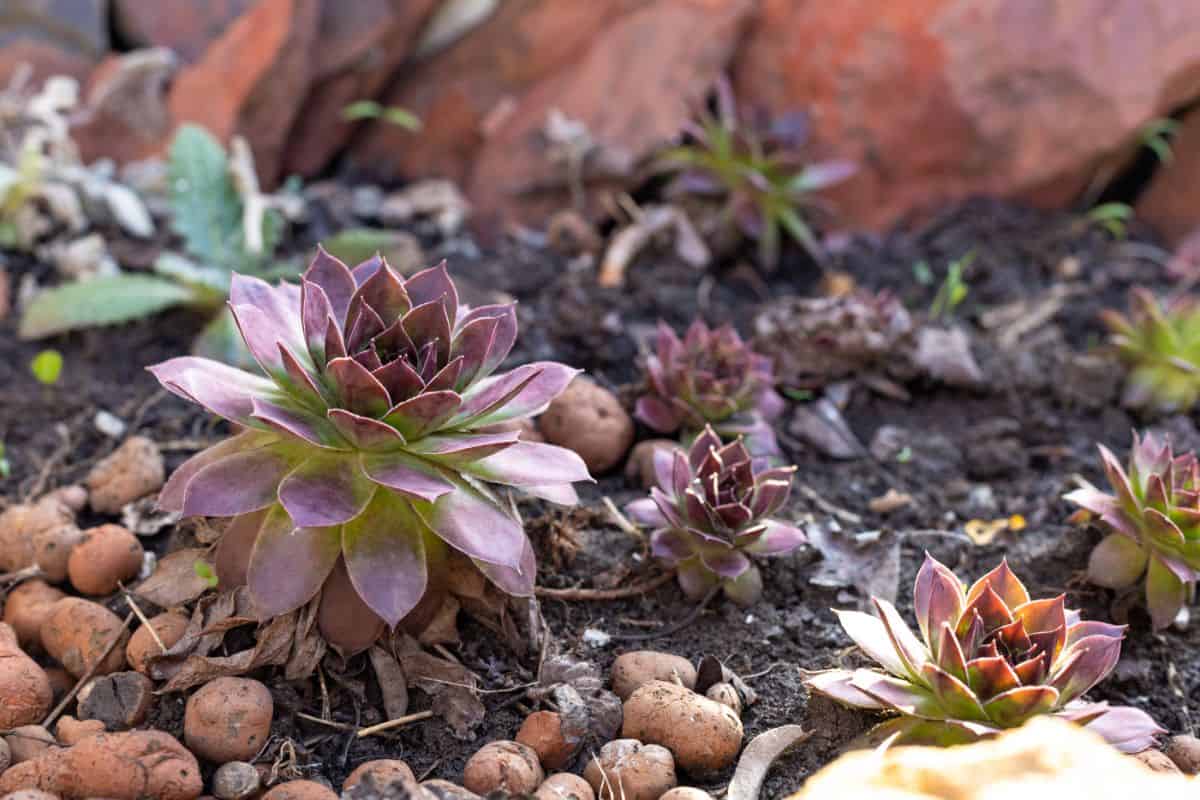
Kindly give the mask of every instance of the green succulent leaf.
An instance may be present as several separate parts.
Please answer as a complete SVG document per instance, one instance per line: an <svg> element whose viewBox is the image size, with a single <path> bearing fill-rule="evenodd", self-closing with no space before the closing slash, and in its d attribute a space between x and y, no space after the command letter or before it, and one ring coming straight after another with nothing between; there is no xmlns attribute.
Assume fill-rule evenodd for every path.
<svg viewBox="0 0 1200 800"><path fill-rule="evenodd" d="M202 297L193 289L159 277L144 275L119 274L56 287L40 292L28 307L20 323L19 334L22 339L38 339L74 330L122 323L150 316L172 307L200 303Z"/></svg>

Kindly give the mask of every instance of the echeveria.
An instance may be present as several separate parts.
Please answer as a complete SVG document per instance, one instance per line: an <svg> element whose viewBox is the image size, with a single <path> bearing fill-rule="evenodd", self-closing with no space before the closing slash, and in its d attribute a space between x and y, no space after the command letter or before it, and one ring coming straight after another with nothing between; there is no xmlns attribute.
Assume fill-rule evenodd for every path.
<svg viewBox="0 0 1200 800"><path fill-rule="evenodd" d="M1137 752L1151 745L1155 736L1164 732L1148 715L1138 709L1085 702L1080 698L1116 667L1125 627L1094 621L1080 621L1078 612L1066 608L1064 597L1034 600L1004 561L968 588L946 567L928 555L916 578L913 605L921 637L916 636L890 602L872 597L877 616L855 611L836 611L846 633L883 669L827 670L806 679L811 689L856 708L897 713L899 718L882 723L872 736L908 743L955 744L983 738L1020 725L1037 714L1052 714L1085 726L1125 752Z"/></svg>
<svg viewBox="0 0 1200 800"><path fill-rule="evenodd" d="M1176 457L1169 442L1148 433L1143 439L1135 433L1127 472L1109 450L1100 444L1100 456L1114 494L1107 494L1088 484L1066 495L1066 499L1097 515L1108 534L1097 546L1089 559L1088 576L1093 583L1115 589L1124 589L1145 576L1145 599L1156 630L1170 625L1188 600L1200 575L1200 465L1194 452Z"/></svg>
<svg viewBox="0 0 1200 800"><path fill-rule="evenodd" d="M1130 292L1130 312L1128 316L1110 310L1103 313L1102 318L1111 332L1110 341L1118 358L1129 368L1123 399L1126 405L1137 408L1148 407L1165 412L1185 411L1193 407L1200 398L1200 305L1193 296L1182 295L1162 306L1152 293L1145 289L1136 289Z"/></svg>
<svg viewBox="0 0 1200 800"><path fill-rule="evenodd" d="M352 269L320 250L298 287L284 282L274 288L256 277L234 276L229 303L246 344L265 375L257 375L197 357L176 358L150 369L166 389L244 428L241 433L193 457L173 474L161 493L160 506L186 514L236 518L224 538L252 540L246 581L259 614L269 618L306 604L324 585L329 595L360 597L363 623L398 625L435 585L448 546L468 556L491 581L511 595L530 595L537 565L522 524L484 484L506 484L561 504L577 502L571 482L590 479L585 465L571 450L519 440L517 432L492 427L536 414L565 388L578 371L553 362L532 363L493 375L514 344L518 326L512 305L462 306L444 264L404 279L377 257Z"/></svg>
<svg viewBox="0 0 1200 800"><path fill-rule="evenodd" d="M769 422L781 413L785 403L774 389L774 377L771 360L753 351L730 324L711 331L703 321L695 320L682 340L663 322L659 323L655 351L648 356L645 363L649 391L636 402L635 417L662 434L682 430L692 436L708 424L726 438L743 434L755 455L777 455L780 451Z"/></svg>
<svg viewBox="0 0 1200 800"><path fill-rule="evenodd" d="M758 599L762 589L761 575L749 555L779 555L792 550L807 540L802 529L770 517L782 507L790 491L794 466L758 470L741 440L724 445L711 427L706 427L686 453L678 449L658 449L653 455L658 486L652 488L650 495L625 507L631 518L655 528L651 537L652 553L676 568L679 585L690 598L699 599L718 585L733 601L748 605Z"/></svg>

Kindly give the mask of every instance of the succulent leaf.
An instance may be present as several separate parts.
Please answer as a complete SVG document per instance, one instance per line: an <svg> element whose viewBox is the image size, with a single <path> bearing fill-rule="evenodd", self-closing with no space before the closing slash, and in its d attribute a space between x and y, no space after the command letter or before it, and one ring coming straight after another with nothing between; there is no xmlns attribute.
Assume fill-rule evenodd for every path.
<svg viewBox="0 0 1200 800"><path fill-rule="evenodd" d="M293 610L326 589L321 609L322 628L333 607L358 609L347 634L357 648L382 623L395 627L437 588L440 572L433 568L448 544L468 556L503 592L531 594L537 563L520 521L485 488L487 483L511 486L567 504L577 499L571 482L591 479L580 458L558 447L520 441L518 434L483 430L494 423L533 416L564 390L578 371L553 362L528 364L494 375L516 342L516 317L511 306L464 307L444 263L404 279L377 256L352 269L320 248L298 286L235 275L229 301L240 331L265 377L194 357L173 359L150 369L166 389L249 430L191 458L170 478L159 500L163 507L185 513L235 517L218 552L249 559L241 574L264 617Z"/></svg>
<svg viewBox="0 0 1200 800"><path fill-rule="evenodd" d="M1125 628L1105 623L1080 621L1078 613L1066 608L1064 596L1031 600L1025 587L1004 562L981 578L964 595L961 582L949 569L927 555L914 584L914 606L922 635L919 640L890 603L872 598L878 617L854 611L835 611L848 636L884 670L828 670L805 678L809 688L853 707L896 712L909 721L882 723L869 738L897 737L900 742L955 743L969 741L1020 725L1036 714L1055 714L1092 728L1121 749L1145 748L1161 730L1144 712L1081 702L1078 698L1109 674L1118 661ZM1132 730L1123 731L1114 720L1128 720Z"/></svg>
<svg viewBox="0 0 1200 800"><path fill-rule="evenodd" d="M1105 446L1099 445L1101 461L1114 493L1110 495L1087 485L1064 498L1098 516L1099 524L1109 532L1089 557L1088 576L1093 583L1113 589L1128 587L1144 576L1146 604L1156 630L1169 626L1186 603L1200 574L1200 463L1194 453L1176 456L1168 440L1151 434L1140 436L1135 433L1127 470Z"/></svg>
<svg viewBox="0 0 1200 800"><path fill-rule="evenodd" d="M1139 288L1131 291L1128 315L1109 310L1101 317L1110 331L1110 344L1116 356L1129 368L1123 402L1132 407L1146 407L1163 412L1187 412L1200 398L1200 306L1193 298L1183 295L1163 305L1148 290Z"/></svg>
<svg viewBox="0 0 1200 800"><path fill-rule="evenodd" d="M746 605L755 602L761 593L761 578L748 555L780 555L791 551L807 540L802 528L765 516L778 510L787 499L795 467L758 470L754 458L740 440L725 445L711 426L705 426L685 453L676 448L658 450L653 458L657 485L651 489L650 496L629 504L625 510L631 517L655 528L651 535L652 553L676 568L678 581L688 597L701 597L718 584L729 598ZM569 475L581 468L572 461L560 466Z"/></svg>
<svg viewBox="0 0 1200 800"><path fill-rule="evenodd" d="M731 325L713 330L697 319L689 328L682 341L666 323L660 321L654 354L648 356L644 364L648 393L637 400L635 416L646 425L661 433L671 434L682 429L686 437L697 433L710 424L718 435L729 437L744 433L756 456L779 456L780 451L773 432L766 422L782 413L784 402L774 389L774 375L770 360L754 352Z"/></svg>

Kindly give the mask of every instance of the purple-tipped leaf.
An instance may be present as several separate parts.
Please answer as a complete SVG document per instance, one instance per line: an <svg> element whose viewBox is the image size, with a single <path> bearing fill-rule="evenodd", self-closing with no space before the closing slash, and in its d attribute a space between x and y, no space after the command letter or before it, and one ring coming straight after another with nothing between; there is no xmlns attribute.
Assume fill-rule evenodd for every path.
<svg viewBox="0 0 1200 800"><path fill-rule="evenodd" d="M253 399L275 391L274 383L266 379L208 359L188 356L171 359L148 369L168 391L202 406L217 415L232 421L245 424L253 412Z"/></svg>
<svg viewBox="0 0 1200 800"><path fill-rule="evenodd" d="M297 527L326 527L346 523L361 514L375 493L376 484L367 478L358 465L358 459L352 455L314 455L295 467L278 485L278 498Z"/></svg>
<svg viewBox="0 0 1200 800"><path fill-rule="evenodd" d="M522 525L492 501L466 483L451 479L456 490L443 496L431 507L419 507L418 512L433 531L454 548L474 559L511 568L518 568L525 535Z"/></svg>
<svg viewBox="0 0 1200 800"><path fill-rule="evenodd" d="M455 486L439 474L436 468L429 464L402 452L392 452L380 454L364 454L361 458L361 466L364 473L369 479L382 486L401 493L412 499L432 503L442 496L455 490Z"/></svg>
<svg viewBox="0 0 1200 800"><path fill-rule="evenodd" d="M302 606L315 596L325 581L341 553L339 528L296 528L286 511L281 506L275 506L267 514L257 534L251 553L247 575L247 583L257 611L264 618L279 616Z"/></svg>
<svg viewBox="0 0 1200 800"><path fill-rule="evenodd" d="M221 459L239 453L255 450L278 441L277 437L256 431L246 431L210 447L191 457L176 469L168 478L159 495L157 503L159 508L166 511L182 512L187 485L200 470Z"/></svg>
<svg viewBox="0 0 1200 800"><path fill-rule="evenodd" d="M430 532L408 502L381 492L365 513L342 526L341 542L348 574L356 590L365 603L392 628L422 601L428 582L425 546L425 538Z"/></svg>
<svg viewBox="0 0 1200 800"><path fill-rule="evenodd" d="M276 487L291 467L287 458L275 448L267 447L232 454L214 461L196 472L187 483L182 510L183 516L235 516L268 507L275 503Z"/></svg>
<svg viewBox="0 0 1200 800"><path fill-rule="evenodd" d="M328 253L322 248L318 246L318 253L304 274L303 278L321 287L329 302L335 320L340 325L345 323L351 298L357 287L354 277L345 264Z"/></svg>
<svg viewBox="0 0 1200 800"><path fill-rule="evenodd" d="M520 487L535 486L546 484L560 484L592 480L586 465L574 451L558 446L540 443L517 441L494 453L472 463L463 464L462 468L471 474L491 482Z"/></svg>

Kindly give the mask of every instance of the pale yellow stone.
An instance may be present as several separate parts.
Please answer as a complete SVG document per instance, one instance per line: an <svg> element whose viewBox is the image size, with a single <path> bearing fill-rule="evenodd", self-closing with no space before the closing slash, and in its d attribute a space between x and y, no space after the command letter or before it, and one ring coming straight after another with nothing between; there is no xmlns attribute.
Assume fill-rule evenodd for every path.
<svg viewBox="0 0 1200 800"><path fill-rule="evenodd" d="M1128 800L1132 798L1179 798L1195 796L1200 781L1182 776L1152 772L1135 759L1119 753L1098 737L1073 724L1049 718L1036 718L1025 726L986 742L951 748L897 747L882 755L867 750L844 755L811 778L802 791L789 800L1023 800L1063 800L1070 797L1091 800Z"/></svg>

